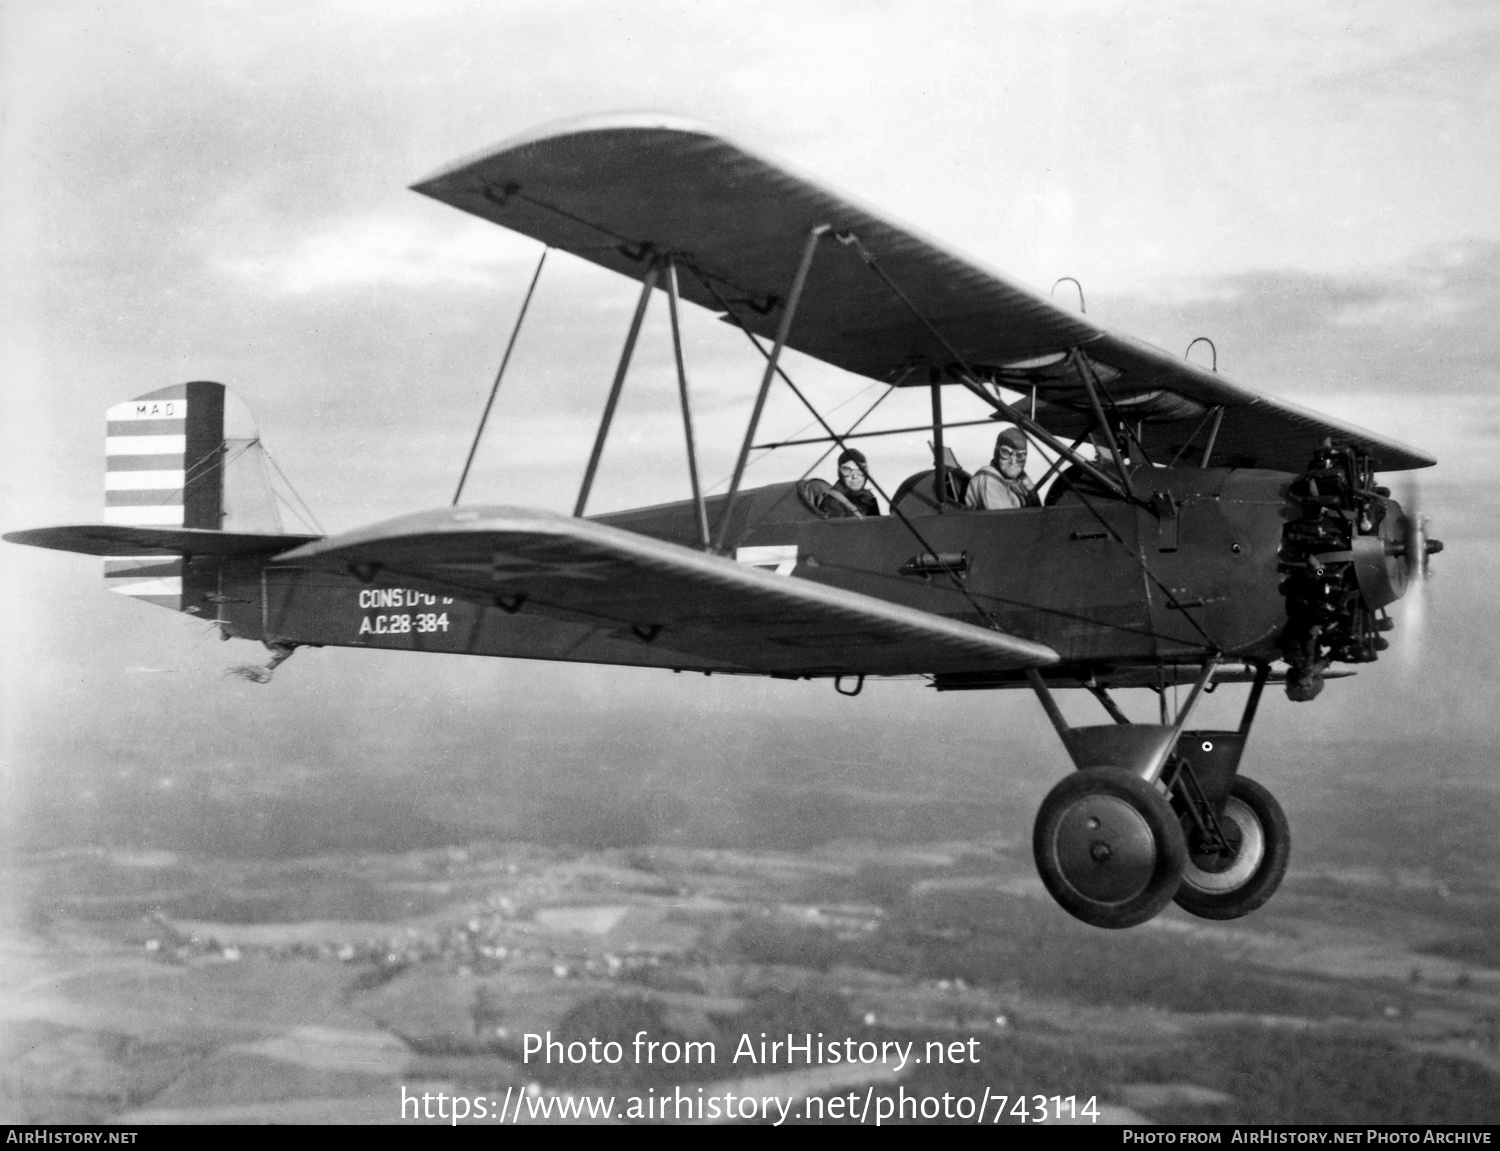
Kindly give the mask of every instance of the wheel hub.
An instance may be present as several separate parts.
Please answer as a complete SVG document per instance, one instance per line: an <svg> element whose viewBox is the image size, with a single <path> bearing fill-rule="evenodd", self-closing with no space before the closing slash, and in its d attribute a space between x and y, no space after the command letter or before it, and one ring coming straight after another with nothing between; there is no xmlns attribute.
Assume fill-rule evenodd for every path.
<svg viewBox="0 0 1500 1151"><path fill-rule="evenodd" d="M1220 873L1232 867L1240 853L1243 841L1243 832L1233 818L1226 813L1218 817L1218 826L1224 842L1222 847L1208 836L1195 833L1190 838L1190 864L1200 871L1212 874Z"/></svg>
<svg viewBox="0 0 1500 1151"><path fill-rule="evenodd" d="M1141 893L1151 881L1157 868L1157 843L1147 822L1130 804L1112 795L1089 795L1078 800L1063 815L1057 824L1055 839L1056 859L1063 877L1083 896L1104 903L1123 902Z"/></svg>
<svg viewBox="0 0 1500 1151"><path fill-rule="evenodd" d="M1265 835L1260 822L1246 803L1237 797L1230 797L1219 820L1225 836L1233 849L1232 853L1191 854L1188 868L1184 872L1183 882L1200 891L1210 893L1231 892L1243 886L1256 874L1266 853Z"/></svg>

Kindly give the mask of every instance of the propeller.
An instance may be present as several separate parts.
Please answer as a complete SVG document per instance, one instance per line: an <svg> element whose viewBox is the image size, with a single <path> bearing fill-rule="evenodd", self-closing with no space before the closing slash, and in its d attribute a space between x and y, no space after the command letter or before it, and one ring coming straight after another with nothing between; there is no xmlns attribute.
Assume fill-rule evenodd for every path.
<svg viewBox="0 0 1500 1151"><path fill-rule="evenodd" d="M1426 583L1431 578L1430 557L1442 551L1445 545L1430 536L1430 518L1421 512L1419 490L1415 478L1408 476L1402 487L1399 503L1403 513L1397 536L1399 543L1392 550L1402 569L1406 603L1403 613L1400 653L1403 663L1414 664L1419 662L1424 631L1428 594Z"/></svg>

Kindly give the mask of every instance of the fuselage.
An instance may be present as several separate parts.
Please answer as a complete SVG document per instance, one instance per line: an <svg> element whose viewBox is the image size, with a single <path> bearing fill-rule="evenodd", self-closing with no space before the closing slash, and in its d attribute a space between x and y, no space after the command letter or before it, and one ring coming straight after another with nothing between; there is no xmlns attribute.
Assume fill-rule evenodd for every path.
<svg viewBox="0 0 1500 1151"><path fill-rule="evenodd" d="M936 508L903 501L904 517L823 519L803 505L792 483L743 491L735 501L727 554L795 577L824 583L1042 642L1060 653L1065 668L1112 667L1192 660L1207 651L1248 658L1272 659L1287 616L1276 573L1290 474L1262 469L1137 469L1132 478L1140 502L1067 496L1055 506L1001 511ZM484 605L402 586L397 578L364 581L284 564L243 561L187 573L183 592L231 635L274 642L440 652L730 671L734 666L661 649L618 628L532 616L502 603ZM697 517L690 501L594 517L612 526L691 546L697 542ZM724 509L720 496L708 503L711 524Z"/></svg>

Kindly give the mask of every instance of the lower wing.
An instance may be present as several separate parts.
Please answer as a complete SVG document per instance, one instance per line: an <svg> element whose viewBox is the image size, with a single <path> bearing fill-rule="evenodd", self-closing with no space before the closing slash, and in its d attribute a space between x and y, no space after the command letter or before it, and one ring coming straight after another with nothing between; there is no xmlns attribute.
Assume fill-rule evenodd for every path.
<svg viewBox="0 0 1500 1151"><path fill-rule="evenodd" d="M792 675L880 675L1017 669L1048 666L1059 661L1053 649L994 630L803 579L786 577L717 556L591 521L518 508L488 507L425 512L307 544L276 557L276 563L388 581L532 615L594 626L657 648L722 660L745 672Z"/></svg>

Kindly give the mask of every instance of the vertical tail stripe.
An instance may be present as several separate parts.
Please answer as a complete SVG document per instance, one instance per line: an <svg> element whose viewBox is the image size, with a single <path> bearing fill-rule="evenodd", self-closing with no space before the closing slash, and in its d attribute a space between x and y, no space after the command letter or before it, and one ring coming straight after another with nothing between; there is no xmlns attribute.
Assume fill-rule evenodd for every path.
<svg viewBox="0 0 1500 1151"><path fill-rule="evenodd" d="M128 491L159 491L170 492L178 490L183 486L185 475L184 470L131 470L117 471L111 468L107 470L105 480L105 492Z"/></svg>
<svg viewBox="0 0 1500 1151"><path fill-rule="evenodd" d="M106 457L150 455L161 454L172 455L181 460L186 449L186 437L182 434L169 435L111 436L106 437Z"/></svg>
<svg viewBox="0 0 1500 1151"><path fill-rule="evenodd" d="M137 471L181 471L183 467L182 452L172 454L151 454L107 455L106 460L106 474Z"/></svg>
<svg viewBox="0 0 1500 1151"><path fill-rule="evenodd" d="M216 383L197 381L165 388L109 407L106 412L105 524L219 529L222 524L224 388ZM179 557L112 557L105 561L105 584L109 590L176 610L184 610L186 566Z"/></svg>
<svg viewBox="0 0 1500 1151"><path fill-rule="evenodd" d="M135 526L183 526L184 518L185 456L189 407L186 388L181 385L112 406L106 411L105 523ZM109 581L113 590L122 590L116 581ZM148 469L140 466L147 461L157 466Z"/></svg>
<svg viewBox="0 0 1500 1151"><path fill-rule="evenodd" d="M107 421L106 436L139 436L181 434L185 431L185 418L143 421Z"/></svg>
<svg viewBox="0 0 1500 1151"><path fill-rule="evenodd" d="M105 507L103 520L106 525L119 526L184 526L184 506L180 502L171 505L131 506Z"/></svg>

